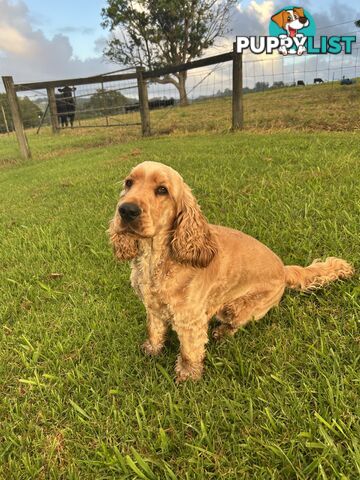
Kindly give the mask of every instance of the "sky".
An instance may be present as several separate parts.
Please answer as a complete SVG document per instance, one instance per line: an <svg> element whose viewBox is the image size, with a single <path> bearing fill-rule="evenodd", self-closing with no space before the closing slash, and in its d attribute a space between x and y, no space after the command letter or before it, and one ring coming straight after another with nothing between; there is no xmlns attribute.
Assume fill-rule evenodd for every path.
<svg viewBox="0 0 360 480"><path fill-rule="evenodd" d="M40 29L49 40L59 34L68 37L75 56L83 60L87 58L95 56L101 53L101 49L97 48L97 41L106 37L106 33L100 25L101 19L101 10L106 4L106 0L63 0L59 1L27 0L23 2L28 8L34 28Z"/></svg>
<svg viewBox="0 0 360 480"><path fill-rule="evenodd" d="M102 52L109 34L101 26L101 9L106 5L106 0L64 0L58 1L46 0L0 0L0 75L13 75L15 83L94 75L121 68L103 59ZM267 34L269 19L273 12L290 4L286 1L270 0L243 0L238 5L232 16L231 23L232 33L218 43L217 47L207 54L228 50L237 35L256 35ZM318 28L350 21L360 18L360 0L348 0L344 2L340 0L303 0L297 4L308 9L315 19ZM330 35L339 34L346 34L355 30L353 22L329 28L322 29L322 33Z"/></svg>

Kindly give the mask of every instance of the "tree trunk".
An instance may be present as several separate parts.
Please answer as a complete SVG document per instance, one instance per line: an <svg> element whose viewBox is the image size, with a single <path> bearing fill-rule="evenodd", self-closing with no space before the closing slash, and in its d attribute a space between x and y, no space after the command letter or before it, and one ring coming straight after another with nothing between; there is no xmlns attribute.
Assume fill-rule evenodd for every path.
<svg viewBox="0 0 360 480"><path fill-rule="evenodd" d="M163 78L157 78L149 79L153 82L161 84L171 84L175 86L179 93L180 101L180 106L185 106L189 104L186 90L186 86L187 72L183 71L173 75L178 79L173 78L168 75Z"/></svg>
<svg viewBox="0 0 360 480"><path fill-rule="evenodd" d="M178 87L180 98L180 106L185 106L189 104L186 89L186 84L187 72L185 71L183 72L179 72L179 80Z"/></svg>

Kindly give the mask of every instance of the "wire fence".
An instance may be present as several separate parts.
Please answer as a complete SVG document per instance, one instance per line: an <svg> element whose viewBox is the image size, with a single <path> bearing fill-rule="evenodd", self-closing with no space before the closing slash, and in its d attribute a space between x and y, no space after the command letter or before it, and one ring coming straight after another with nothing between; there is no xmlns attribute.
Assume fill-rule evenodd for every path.
<svg viewBox="0 0 360 480"><path fill-rule="evenodd" d="M100 83L96 84L75 86L71 88L71 93L66 97L59 89L55 89L55 95L58 121L60 128L72 127L74 128L89 127L140 125L139 113L131 109L131 105L138 102L137 95L137 82L131 81L111 82L107 84ZM47 93L47 89L40 89L18 94L21 112L25 128L37 128L51 124ZM0 119L0 131L7 131L3 115ZM11 114L6 115L9 128L13 129ZM73 122L68 119L69 115L74 115Z"/></svg>
<svg viewBox="0 0 360 480"><path fill-rule="evenodd" d="M334 84L345 80L353 84L360 75L360 48L355 47L351 55L289 55L285 57L278 54L259 56L247 54L243 56L243 90L244 94L277 88L318 83L329 83ZM140 115L138 85L136 78L131 79L78 85L73 86L71 96L74 106L73 121L63 122L64 112L60 112L61 93L59 88L55 89L55 94L59 127L65 129L71 125L75 128L90 127L109 127L113 126L124 127L141 124ZM186 88L189 103L199 104L212 98L231 97L233 81L232 61L199 68L187 72ZM51 124L47 93L47 89L37 89L26 92L18 92L19 101L25 128L38 128ZM164 109L164 115L179 104L179 91L173 83L159 83L153 78L148 81L148 96L150 109ZM0 105L0 132L13 131L13 126L9 108L4 101ZM248 114L245 109L245 123Z"/></svg>
<svg viewBox="0 0 360 480"><path fill-rule="evenodd" d="M330 55L332 54L320 55L306 55L300 56L294 55L290 55L286 57L272 55L256 60L244 60L244 87L253 88L255 83L260 81L265 83L269 86L278 85L278 82L282 82L286 86L293 86L299 81L309 84L318 83L314 80L320 78L324 83L328 82L341 81L344 77L355 81L359 75L360 59L359 48L354 48L352 54Z"/></svg>
<svg viewBox="0 0 360 480"><path fill-rule="evenodd" d="M340 82L344 77L355 83L360 76L360 48L354 48L352 55L305 55L301 57L292 54L287 57L276 55L268 55L264 58L258 58L254 55L246 55L243 64L243 87L244 93L260 91L272 88L295 86L300 82L309 85L316 83L327 83ZM213 67L206 67L189 73L187 80L188 98L193 102L213 97L226 96L232 96L232 64L218 64ZM151 96L167 96L177 98L179 94L173 85L160 86L155 83L150 85L149 90Z"/></svg>

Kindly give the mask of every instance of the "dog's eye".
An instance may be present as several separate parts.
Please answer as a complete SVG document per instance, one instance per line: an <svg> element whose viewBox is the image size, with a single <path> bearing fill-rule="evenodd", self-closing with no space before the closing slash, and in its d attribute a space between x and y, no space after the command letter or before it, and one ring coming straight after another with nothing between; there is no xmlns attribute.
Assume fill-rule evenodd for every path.
<svg viewBox="0 0 360 480"><path fill-rule="evenodd" d="M126 188L130 188L133 184L133 180L129 179L127 179L126 181L125 179L125 184Z"/></svg>
<svg viewBox="0 0 360 480"><path fill-rule="evenodd" d="M168 191L166 187L162 186L158 187L157 187L155 191L156 195L167 195L168 193Z"/></svg>

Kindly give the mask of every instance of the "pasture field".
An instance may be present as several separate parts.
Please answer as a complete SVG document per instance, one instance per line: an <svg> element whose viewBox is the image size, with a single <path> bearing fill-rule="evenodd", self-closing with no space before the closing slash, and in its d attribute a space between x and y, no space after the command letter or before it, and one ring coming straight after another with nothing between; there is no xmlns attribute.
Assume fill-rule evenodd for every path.
<svg viewBox="0 0 360 480"><path fill-rule="evenodd" d="M55 139L45 132L39 139L30 133L34 159L26 163L18 160L12 138L0 137L0 346L0 479L148 479L153 480L232 479L329 479L350 480L360 478L359 327L360 293L358 272L350 281L335 283L311 295L287 291L279 307L220 344L209 341L204 378L198 383L174 384L174 365L178 347L177 337L171 333L164 353L156 359L143 356L139 347L145 337L145 309L130 287L128 263L115 264L105 231L114 210L122 179L131 167L144 160L162 161L180 171L195 193L209 221L234 227L253 235L274 250L286 264L304 264L333 254L345 258L360 269L360 145L358 132L313 132L264 130L229 133L223 124L210 133L173 131L170 135L143 139L110 137L110 130L64 132Z"/></svg>
<svg viewBox="0 0 360 480"><path fill-rule="evenodd" d="M261 132L290 131L294 132L341 131L360 131L360 78L358 83L350 86L342 86L337 83L320 85L309 85L305 87L289 87L244 95L245 127L246 131ZM58 138L54 138L49 127L43 128L37 136L35 130L27 130L32 152L37 159L45 159L79 150L106 147L140 138L140 126L97 128L92 127L105 125L105 118L82 120L82 124L90 127L62 131ZM231 98L217 98L193 103L186 108L177 107L150 111L152 133L158 136L180 136L204 133L227 133L231 125ZM18 162L18 148L13 135L1 137L0 169L3 165ZM134 123L141 121L138 113L110 117L110 122ZM79 125L76 119L75 126Z"/></svg>

